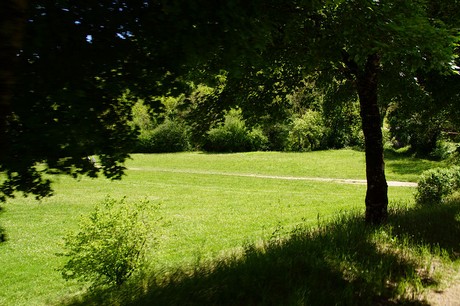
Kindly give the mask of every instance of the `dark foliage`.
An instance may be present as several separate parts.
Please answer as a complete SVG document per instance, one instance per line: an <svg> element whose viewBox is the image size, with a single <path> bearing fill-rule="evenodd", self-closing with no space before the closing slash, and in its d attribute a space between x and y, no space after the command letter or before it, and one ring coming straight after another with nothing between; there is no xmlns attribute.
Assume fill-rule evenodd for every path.
<svg viewBox="0 0 460 306"><path fill-rule="evenodd" d="M459 16L447 12L458 11L458 2L450 5L397 0L388 2L356 0L344 1L214 1L201 0L185 1L63 1L30 1L23 33L24 43L8 50L9 58L17 63L17 69L8 69L14 76L12 84L13 94L2 107L8 111L0 120L2 150L0 169L8 175L1 188L2 200L18 191L42 197L51 194L50 182L43 178L42 171L94 176L101 172L108 177L119 178L123 175L123 161L127 158L136 134L128 125L131 103L135 98L184 91L185 80L208 81L223 69L229 72L226 102L241 105L247 112L247 117L262 116L280 123L286 118L283 113L286 94L293 92L306 75L317 77L326 76L335 87L348 86L359 97L365 141L369 185L377 189L368 191L368 208L375 207L384 217L386 209L386 193L381 141L381 107L387 105L379 100L385 83L385 75L408 80L430 71L448 72L451 68L457 33L450 29ZM100 155L100 168L89 162L86 157L93 154ZM122 94L127 94L133 99L119 99ZM247 92L234 99L232 93ZM12 21L18 15L10 13ZM198 126L192 132L201 130Z"/></svg>

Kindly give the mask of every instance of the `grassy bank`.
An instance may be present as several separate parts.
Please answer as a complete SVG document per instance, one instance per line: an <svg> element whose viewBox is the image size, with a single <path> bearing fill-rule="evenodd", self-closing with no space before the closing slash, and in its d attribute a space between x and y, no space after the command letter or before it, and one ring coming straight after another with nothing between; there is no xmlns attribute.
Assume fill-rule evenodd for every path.
<svg viewBox="0 0 460 306"><path fill-rule="evenodd" d="M442 206L415 208L403 206L392 209L389 223L382 227L377 228L366 225L360 214L350 213L337 216L331 221L313 228L300 226L283 237L273 237L257 244L246 244L242 250L222 258L198 262L191 266L167 271L154 271L120 290L100 290L67 302L71 305L111 304L116 305L429 305L424 299L424 290L443 286L459 269L458 253L460 249L458 239L460 232L460 199L455 199Z"/></svg>

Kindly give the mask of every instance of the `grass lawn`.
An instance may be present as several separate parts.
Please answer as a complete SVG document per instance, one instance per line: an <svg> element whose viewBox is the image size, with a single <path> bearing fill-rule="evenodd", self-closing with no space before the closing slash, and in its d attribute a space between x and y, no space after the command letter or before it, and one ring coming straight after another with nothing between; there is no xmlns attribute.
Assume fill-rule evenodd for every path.
<svg viewBox="0 0 460 306"><path fill-rule="evenodd" d="M94 179L84 178L77 180L62 176L55 177L55 196L38 202L30 198L19 197L5 204L0 219L0 224L6 229L8 241L0 245L0 305L39 305L56 304L65 296L78 294L80 285L63 281L58 270L64 260L55 254L62 251L62 238L68 230L76 229L79 216L87 213L108 195L116 199L126 196L129 201L148 198L154 204L160 203L161 227L157 232L161 238L158 250L151 254L151 262L160 270L184 266L227 254L243 245L278 235L287 235L294 227L316 225L319 219L324 222L341 212L353 210L364 211L365 186L338 183L242 176L237 174L274 176L359 179L365 179L364 153L349 150L298 153L258 152L253 153L221 154L186 153L149 155L135 154L127 164L127 174L121 181L111 182L105 179ZM394 156L388 157L386 167L388 180L415 181L421 172L438 164L430 161ZM390 187L389 194L391 203L411 203L414 189L406 187Z"/></svg>

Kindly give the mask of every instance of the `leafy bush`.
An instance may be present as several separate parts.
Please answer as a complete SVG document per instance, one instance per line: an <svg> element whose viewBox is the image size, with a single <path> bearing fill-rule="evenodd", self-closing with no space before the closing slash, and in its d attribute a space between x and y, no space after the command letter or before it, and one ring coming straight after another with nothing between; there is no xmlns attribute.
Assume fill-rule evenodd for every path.
<svg viewBox="0 0 460 306"><path fill-rule="evenodd" d="M272 125L268 125L264 127L264 134L267 135L269 150L276 151L281 151L285 150L287 138L287 136L289 132L289 127L285 124L284 124L277 123Z"/></svg>
<svg viewBox="0 0 460 306"><path fill-rule="evenodd" d="M251 150L254 151L261 151L268 150L269 146L269 142L268 138L263 132L260 128L254 128L248 133L248 137L251 145Z"/></svg>
<svg viewBox="0 0 460 306"><path fill-rule="evenodd" d="M417 190L415 197L417 203L423 205L432 205L444 202L445 197L451 194L456 190L460 188L460 167L453 167L451 168L437 168L428 170L423 172L419 180Z"/></svg>
<svg viewBox="0 0 460 306"><path fill-rule="evenodd" d="M222 152L239 152L261 150L267 149L268 145L268 139L259 128L248 129L245 122L242 118L241 110L231 109L225 116L224 122L213 128L208 132L207 138L203 147L205 151Z"/></svg>
<svg viewBox="0 0 460 306"><path fill-rule="evenodd" d="M427 156L435 150L437 143L440 138L442 129L442 124L445 120L444 116L430 112L429 108L420 106L414 109L412 107L391 105L388 111L387 120L389 125L391 137L401 146L410 145L412 150L416 153L422 156Z"/></svg>
<svg viewBox="0 0 460 306"><path fill-rule="evenodd" d="M136 103L133 108L133 113L132 126L138 130L139 134L137 143L136 152L149 153L177 152L190 150L190 145L188 129L185 124L177 119L172 119L176 111L175 109L181 97L163 97L162 102L167 116L163 123L158 124L157 119L149 108L142 102Z"/></svg>
<svg viewBox="0 0 460 306"><path fill-rule="evenodd" d="M288 135L287 144L287 150L292 151L311 151L320 148L323 140L325 130L321 115L319 112L308 110L303 116L294 118Z"/></svg>
<svg viewBox="0 0 460 306"><path fill-rule="evenodd" d="M81 229L77 232L68 234L64 239L67 252L62 255L70 258L62 269L62 276L66 279L77 279L81 281L88 281L92 283L92 287L103 285L121 285L135 272L140 269L144 259L144 254L149 236L150 230L144 214L148 206L148 200L135 203L126 203L124 198L119 201L107 197L90 215L81 219L79 224Z"/></svg>
<svg viewBox="0 0 460 306"><path fill-rule="evenodd" d="M146 153L154 153L177 152L186 151L190 149L190 144L187 129L185 125L175 120L168 119L152 130L141 130L138 140L138 151Z"/></svg>
<svg viewBox="0 0 460 306"><path fill-rule="evenodd" d="M436 145L435 149L431 152L430 157L441 160L447 159L451 157L456 153L457 149L457 144L455 143L445 141L441 140L438 140L436 144Z"/></svg>
<svg viewBox="0 0 460 306"><path fill-rule="evenodd" d="M141 131L152 130L153 130L156 124L155 119L153 118L148 106L145 105L143 101L138 101L132 108L132 121L131 123L133 127L135 127Z"/></svg>
<svg viewBox="0 0 460 306"><path fill-rule="evenodd" d="M322 112L323 121L326 128L325 135L326 144L327 148L332 148L337 149L347 147L364 148L364 137L362 131L361 124L360 107L358 101L350 100L341 96L339 97L329 97L324 102Z"/></svg>
<svg viewBox="0 0 460 306"><path fill-rule="evenodd" d="M136 153L151 153L152 151L152 141L154 130L155 129L150 129L146 130L140 130L140 133L137 140L137 144L135 150Z"/></svg>

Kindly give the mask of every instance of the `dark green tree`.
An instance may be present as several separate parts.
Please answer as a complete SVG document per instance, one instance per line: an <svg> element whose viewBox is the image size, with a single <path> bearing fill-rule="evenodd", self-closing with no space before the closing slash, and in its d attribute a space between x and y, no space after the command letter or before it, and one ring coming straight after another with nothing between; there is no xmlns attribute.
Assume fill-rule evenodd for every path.
<svg viewBox="0 0 460 306"><path fill-rule="evenodd" d="M378 93L379 89L379 75L383 75L382 81L390 78L394 80L403 78L406 83L415 80L418 72L434 70L446 72L451 68L449 66L454 57L453 53L455 40L441 23L437 23L430 18L425 10L424 3L419 1L394 1L387 3L381 1L360 10L364 15L363 25L366 29L367 33L360 36L365 40L355 45L361 50L367 50L368 54L364 56L365 60L360 67L359 60L360 56L359 52L352 56L345 50L343 62L348 70L353 76L360 102L366 150L366 170L368 182L368 190L366 196L366 219L374 223L378 223L386 217L386 183L384 183L384 166L383 161L382 138L380 130L381 117L379 111ZM387 92L398 87L382 87L387 97L392 95Z"/></svg>
<svg viewBox="0 0 460 306"><path fill-rule="evenodd" d="M9 69L8 79L2 78L2 84L10 84L6 93L2 92L2 103L1 132L2 146L0 158L0 170L6 174L0 185L0 199L13 196L16 190L42 197L51 194L50 181L43 178L42 174L60 172L73 175L86 174L94 177L100 169L87 158L94 153L99 155L103 173L108 177L119 178L122 173L122 163L127 156L130 141L136 135L126 125L130 112L130 104L118 98L126 89L125 82L130 75L125 63L134 54L128 53L129 45L123 38L123 24L112 19L98 18L111 9L118 10L118 4L107 2L106 7L95 4L78 7L59 1L31 1L26 5L13 5L27 1L6 1L7 11L1 9L2 13L10 13L1 20L7 23L13 18L19 18L21 27L4 28L4 35L15 35L20 31L20 43L10 44L10 50L2 49L2 66L10 61L15 65Z"/></svg>
<svg viewBox="0 0 460 306"><path fill-rule="evenodd" d="M237 41L241 33L233 31L234 27L257 29L256 22L246 15L252 13L252 4L223 3L208 1L130 1L108 0L98 1L2 0L0 38L2 38L0 74L1 88L0 141L1 145L0 170L5 174L0 182L0 201L13 196L16 191L43 197L51 194L51 182L43 177L43 173L66 173L74 176L83 175L95 176L100 172L111 178L120 178L123 173L123 162L127 157L137 132L129 125L132 103L139 97L146 98L183 90L183 79L198 67L213 66L211 60L224 53L221 42ZM235 43L232 50L225 50L226 62L234 61L239 48ZM86 157L94 154L100 156L97 166ZM150 100L151 107L158 107L160 103ZM247 51L243 56L250 57L251 52ZM237 12L240 7L244 14Z"/></svg>
<svg viewBox="0 0 460 306"><path fill-rule="evenodd" d="M346 86L359 101L365 142L368 188L366 196L366 220L372 223L381 223L387 216L387 184L385 179L381 125L381 112L393 95L391 84L399 79L412 80L422 71L437 70L447 72L451 69L457 33L450 31L444 13L437 15L436 5L420 0L406 0L248 1L235 0L221 1L190 0L148 1L135 0L73 1L31 0L25 23L24 43L8 54L18 62L10 95L2 94L10 103L2 124L3 146L0 161L1 170L8 174L1 188L4 195L10 196L17 190L44 196L50 192L49 183L43 179L37 164L43 163L47 172L58 171L75 175L82 174L95 175L100 170L87 161L86 155L99 154L103 173L110 177L120 178L134 132L127 125L131 104L119 98L122 94L147 97L169 91L183 91L182 82L187 79L203 80L224 70L228 72L226 90L252 88L241 100L256 110L264 103L252 103L259 97L266 97L260 101L280 97L295 89L306 75L318 78L316 84L328 90L335 90ZM266 76L259 88L261 76Z"/></svg>
<svg viewBox="0 0 460 306"><path fill-rule="evenodd" d="M438 141L442 139L444 133L447 132L452 135L459 131L460 115L458 106L460 82L459 69L459 50L457 47L455 51L456 56L451 63L452 68L457 73L443 73L443 71L429 70L418 70L414 79L400 78L396 82L392 82L392 86L397 94L393 96L391 107L388 114L391 134L402 145L410 145L413 152L424 156L431 155L436 148ZM460 2L456 1L427 1L427 14L442 23L447 27L457 31L460 18L459 8Z"/></svg>
<svg viewBox="0 0 460 306"><path fill-rule="evenodd" d="M348 1L331 0L329 1L291 1L287 2L269 1L264 3L263 18L255 19L268 21L264 28L270 40L260 51L259 57L248 66L238 65L239 68L250 68L242 79L254 76L259 77L268 71L282 72L284 87L296 86L305 75L316 78L315 84L327 92L343 92L342 98L348 101L358 100L360 105L360 113L365 142L367 187L366 200L366 220L370 223L378 224L386 219L388 200L383 151L382 134L381 128L383 120L382 114L390 102L398 97L403 96L404 88L397 84L414 84L418 87L417 77L422 73L452 74L452 63L455 57L455 50L458 34L454 28L437 17L435 8L429 7L427 2L422 0L403 1L399 0L352 0ZM272 94L276 97L279 91L264 90L262 95ZM242 83L234 82L241 87L245 87L248 82ZM257 93L245 98L258 98ZM338 95L325 95L333 97Z"/></svg>

